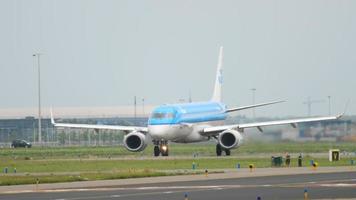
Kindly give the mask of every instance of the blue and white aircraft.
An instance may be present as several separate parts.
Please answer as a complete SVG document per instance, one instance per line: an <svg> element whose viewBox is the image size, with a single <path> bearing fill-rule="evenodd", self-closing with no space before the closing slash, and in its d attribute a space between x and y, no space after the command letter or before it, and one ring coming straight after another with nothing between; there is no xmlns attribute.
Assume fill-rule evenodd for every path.
<svg viewBox="0 0 356 200"><path fill-rule="evenodd" d="M278 103L283 101L276 101L265 103L252 105L241 107L229 108L221 102L222 72L223 48L220 47L219 57L215 82L214 92L210 101L204 102L198 102L179 104L172 104L159 106L155 108L149 118L147 127L126 126L104 125L80 124L56 123L51 110L51 122L56 127L82 128L99 130L102 129L123 131L125 134L123 142L125 147L130 151L135 152L143 151L147 145L148 141L147 136L151 136L154 147L154 156L168 156L169 152L168 147L168 142L183 143L190 143L207 141L213 138L217 141L216 150L216 155L221 157L223 150L228 157L231 149L238 148L242 143L244 134L244 129L249 128L256 128L262 132L262 127L267 126L289 124L295 128L297 123L306 122L330 120L339 119L342 115L333 116L293 119L253 123L224 125L224 121L227 117L228 113L236 111Z"/></svg>

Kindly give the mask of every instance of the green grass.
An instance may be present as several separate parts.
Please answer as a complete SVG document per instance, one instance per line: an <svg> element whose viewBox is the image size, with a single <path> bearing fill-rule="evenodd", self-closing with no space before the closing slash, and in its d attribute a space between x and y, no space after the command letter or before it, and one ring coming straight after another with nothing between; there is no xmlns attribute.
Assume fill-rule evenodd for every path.
<svg viewBox="0 0 356 200"><path fill-rule="evenodd" d="M129 152L123 146L111 147L65 147L38 147L26 149L20 149L3 148L0 152L0 158L25 159L38 159L81 158L110 158L131 157L152 156L153 152L153 148L150 144L143 152L135 153ZM320 143L312 142L284 142L274 143L250 142L243 145L237 149L232 150L232 155L237 156L243 154L268 153L285 153L283 152L296 153L302 152L305 153L314 153L327 152L331 148L337 148L343 151L352 152L356 152L356 146L354 143L318 142ZM215 145L210 143L202 143L198 144L170 144L170 155L177 156L191 156L195 153L201 156L215 156Z"/></svg>
<svg viewBox="0 0 356 200"><path fill-rule="evenodd" d="M10 173L0 175L0 185L30 184L34 184L39 177L40 183L46 183L65 182L78 181L97 180L112 179L133 178L159 176L176 175L183 174L200 173L206 169L210 171L219 171L219 169L235 169L238 162L242 168L246 168L252 163L256 168L271 167L271 160L266 158L251 158L243 159L220 157L222 158L181 159L159 159L152 162L152 160L64 160L24 160L10 161L1 164L1 168L8 167ZM309 160L313 159L320 166L345 166L350 165L350 159L343 159L337 162L330 162L325 158L314 159L311 157L305 157L304 162L305 166L309 166ZM297 165L297 160L294 158L291 163L292 167ZM193 161L197 165L196 170L192 170ZM13 167L17 167L17 174L12 173Z"/></svg>
<svg viewBox="0 0 356 200"><path fill-rule="evenodd" d="M222 157L218 158L209 158L187 159L159 159L155 160L147 159L142 160L138 159L130 160L6 160L0 163L1 170L8 166L9 172L13 172L13 168L17 168L17 173L60 173L68 172L66 173L81 172L112 172L130 170L148 170L152 171L171 170L187 170L192 169L193 162L197 164L198 169L222 169L235 168L237 163L240 163L241 167L247 167L251 163L258 167L271 167L271 162L270 158L245 158L241 159L229 157ZM308 164L310 160L315 160L322 166L343 166L350 165L350 159L343 159L338 162L329 162L327 158L319 158L305 157L303 163ZM292 160L292 166L296 166L297 161L295 157Z"/></svg>
<svg viewBox="0 0 356 200"><path fill-rule="evenodd" d="M24 175L6 175L0 176L0 185L8 185L31 184L36 184L38 179L39 184L46 183L70 182L77 181L103 180L118 179L134 178L147 177L162 176L166 176L171 175L171 173L163 172L158 172L146 170L142 170L138 171L136 170L134 171L124 171L113 173L81 173L74 175L59 175L55 174L45 175L30 175L32 174Z"/></svg>
<svg viewBox="0 0 356 200"><path fill-rule="evenodd" d="M301 153L299 152L308 153L327 153L331 149L335 149L333 148L339 149L342 151L352 152L356 152L356 144L351 142L279 142L275 143L261 142L256 142L252 143L248 143L240 147L238 151L241 153L281 153L285 152L294 153Z"/></svg>
<svg viewBox="0 0 356 200"><path fill-rule="evenodd" d="M6 166L10 174L0 174L0 185L27 184L34 183L37 177L43 183L95 180L155 176L162 176L185 173L196 173L192 169L193 161L196 165L198 170L204 170L231 169L235 168L238 162L242 168L247 168L249 164L254 164L257 168L270 167L271 163L270 155L284 155L285 152L294 153L303 152L305 156L304 161L305 166L309 165L309 160L314 160L319 163L319 166L349 166L351 159L356 160L356 157L341 157L341 160L337 162L329 162L326 154L317 158L309 156L312 153L327 153L330 148L338 148L343 151L356 152L356 145L353 143L345 143L323 142L319 143L309 142L302 143L288 142L283 142L279 143L249 143L242 145L238 150L232 150L232 157L215 157L215 144L205 144L189 145L174 144L170 145L170 155L175 155L172 157L166 157L154 158L152 155L153 146L148 146L144 152L140 153L131 153L127 151L122 147L75 147L65 148L61 147L49 148L12 149L8 148L1 149L0 154L0 173ZM296 158L292 157L292 166L296 166L297 162ZM17 170L17 174L12 173L15 167ZM193 158L193 154L198 154L199 156Z"/></svg>

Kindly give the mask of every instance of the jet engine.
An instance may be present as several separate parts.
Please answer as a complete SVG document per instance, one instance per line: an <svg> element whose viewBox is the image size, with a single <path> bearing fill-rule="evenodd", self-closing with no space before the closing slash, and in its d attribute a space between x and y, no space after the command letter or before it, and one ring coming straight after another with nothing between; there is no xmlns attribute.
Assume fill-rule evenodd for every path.
<svg viewBox="0 0 356 200"><path fill-rule="evenodd" d="M225 149L232 149L237 148L242 144L243 138L243 137L240 132L239 132L235 130L226 130L222 132L218 135L218 142L224 150Z"/></svg>
<svg viewBox="0 0 356 200"><path fill-rule="evenodd" d="M126 149L127 149L130 151L135 152L142 151L146 148L147 144L146 135L140 132L139 132L134 131L124 136L123 142Z"/></svg>

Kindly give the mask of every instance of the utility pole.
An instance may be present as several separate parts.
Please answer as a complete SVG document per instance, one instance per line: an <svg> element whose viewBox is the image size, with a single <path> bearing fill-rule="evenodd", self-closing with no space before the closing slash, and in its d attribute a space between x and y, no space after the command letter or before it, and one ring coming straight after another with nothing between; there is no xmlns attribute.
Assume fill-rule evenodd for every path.
<svg viewBox="0 0 356 200"><path fill-rule="evenodd" d="M256 104L255 103L255 96L256 88L249 89L252 91L252 105ZM252 108L252 114L254 120L256 116L255 115L255 108Z"/></svg>
<svg viewBox="0 0 356 200"><path fill-rule="evenodd" d="M136 109L137 105L136 96L134 96L134 122L136 126Z"/></svg>
<svg viewBox="0 0 356 200"><path fill-rule="evenodd" d="M328 97L328 113L330 117L331 114L331 96L330 95L326 97Z"/></svg>
<svg viewBox="0 0 356 200"><path fill-rule="evenodd" d="M37 142L36 141L36 136L35 125L35 121L33 121L33 143Z"/></svg>
<svg viewBox="0 0 356 200"><path fill-rule="evenodd" d="M189 100L188 100L190 104L192 101L191 90L190 92L189 90Z"/></svg>
<svg viewBox="0 0 356 200"><path fill-rule="evenodd" d="M146 99L142 98L142 115L144 118L145 114L145 100Z"/></svg>
<svg viewBox="0 0 356 200"><path fill-rule="evenodd" d="M40 58L42 54L40 53L37 53L33 54L33 57L37 57L38 75L38 141L40 145L42 142L42 136L41 127L42 129L41 122L41 77L40 62Z"/></svg>

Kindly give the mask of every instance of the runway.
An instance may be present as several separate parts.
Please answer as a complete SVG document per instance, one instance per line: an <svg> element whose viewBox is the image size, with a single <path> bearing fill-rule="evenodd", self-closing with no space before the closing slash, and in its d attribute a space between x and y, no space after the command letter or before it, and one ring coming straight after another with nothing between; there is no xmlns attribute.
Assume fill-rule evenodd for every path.
<svg viewBox="0 0 356 200"><path fill-rule="evenodd" d="M194 181L177 182L173 181L164 183L143 184L118 186L89 188L62 189L52 190L42 190L39 192L8 194L4 194L0 195L0 199L32 199L55 200L107 199L119 199L132 200L147 199L158 200L162 199L179 200L183 200L186 193L189 200L244 199L257 199L258 195L262 199L304 199L304 190L307 188L309 199L356 199L356 171L348 172L303 174L295 175L289 175L253 177L222 179L213 179Z"/></svg>

